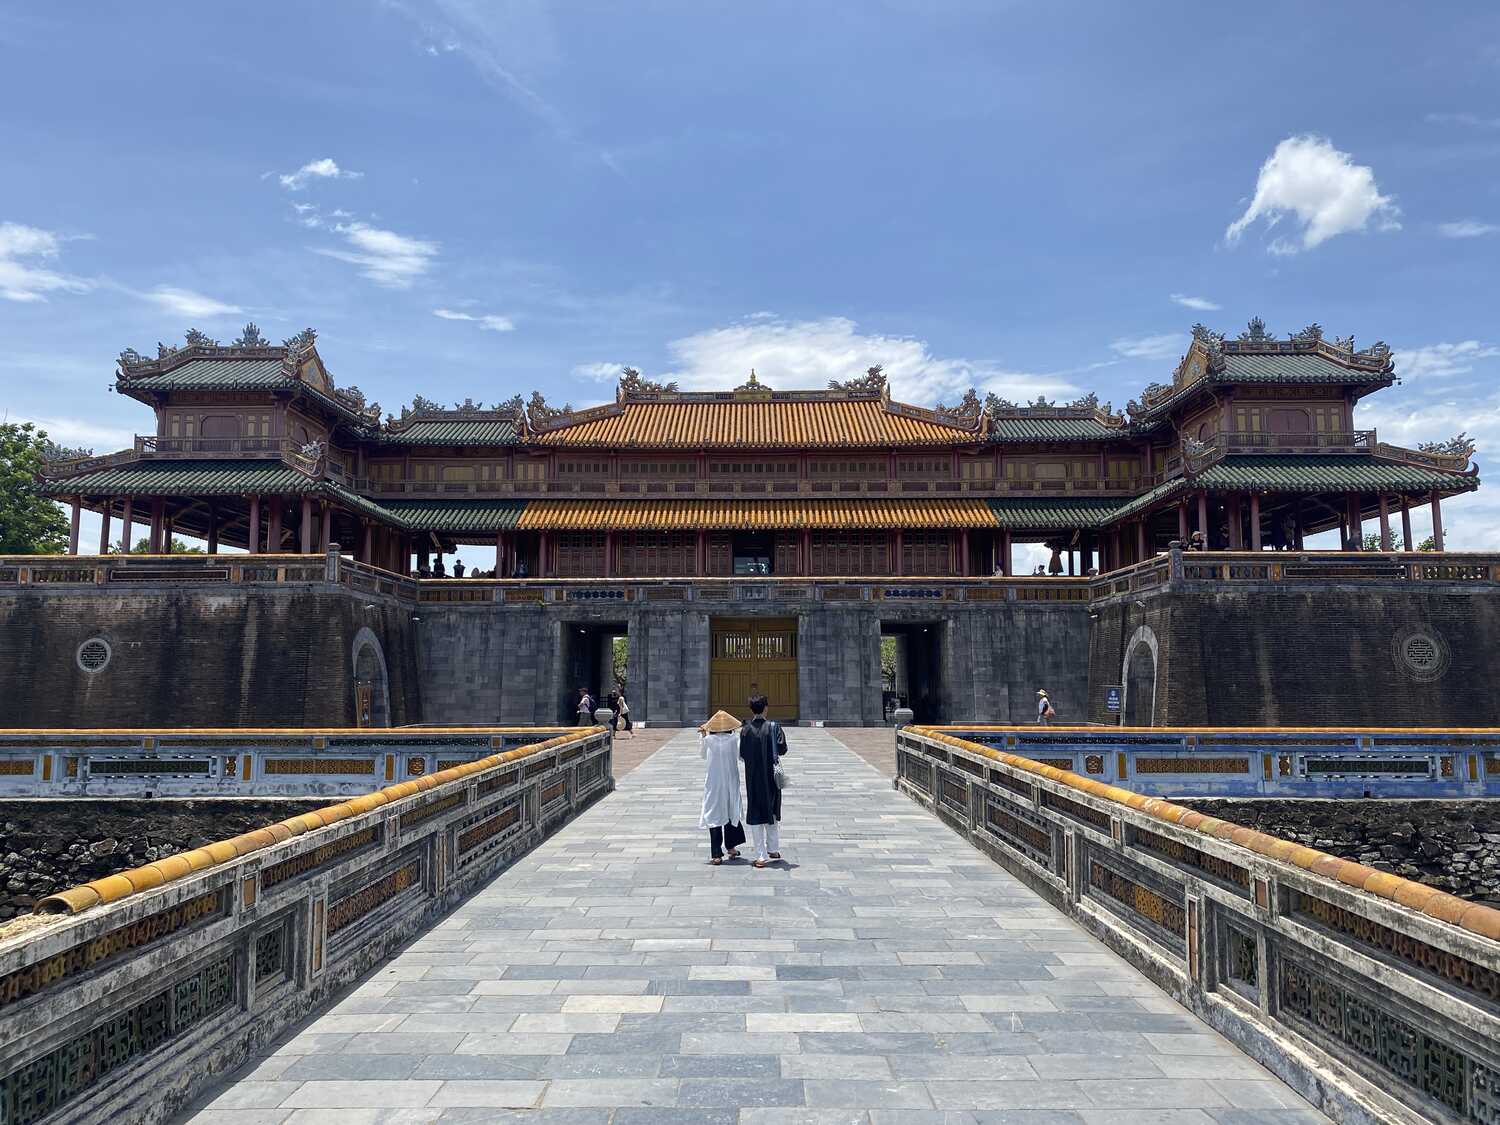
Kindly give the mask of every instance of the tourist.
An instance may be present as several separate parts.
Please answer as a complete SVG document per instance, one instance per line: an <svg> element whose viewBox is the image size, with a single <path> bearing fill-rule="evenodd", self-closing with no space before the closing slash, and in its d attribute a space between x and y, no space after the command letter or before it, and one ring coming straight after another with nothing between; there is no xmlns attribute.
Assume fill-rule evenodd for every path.
<svg viewBox="0 0 1500 1125"><path fill-rule="evenodd" d="M587 726L593 725L593 719L594 703L586 687L580 687L577 707L578 725Z"/></svg>
<svg viewBox="0 0 1500 1125"><path fill-rule="evenodd" d="M1046 690L1041 688L1036 693L1038 698L1037 707L1037 721L1039 725L1050 725L1051 720L1055 715L1055 711Z"/></svg>
<svg viewBox="0 0 1500 1125"><path fill-rule="evenodd" d="M514 577L523 579L528 577L528 570L525 558L518 558L514 570Z"/></svg>
<svg viewBox="0 0 1500 1125"><path fill-rule="evenodd" d="M610 713L608 724L612 737L617 734L619 717L618 706L618 694L612 691L605 697L604 706Z"/></svg>
<svg viewBox="0 0 1500 1125"><path fill-rule="evenodd" d="M748 701L752 716L739 730L739 756L745 762L746 806L746 821L755 852L754 867L765 868L770 860L780 860L779 841L779 823L782 818L782 788L785 784L785 774L778 761L787 751L786 737L779 724L766 718L767 698L757 692Z"/></svg>
<svg viewBox="0 0 1500 1125"><path fill-rule="evenodd" d="M1200 529L1192 532L1188 543L1187 550L1192 551L1204 551L1206 547L1203 533Z"/></svg>
<svg viewBox="0 0 1500 1125"><path fill-rule="evenodd" d="M436 559L432 572L433 577L441 579L446 577L446 571L442 556L440 554Z"/></svg>
<svg viewBox="0 0 1500 1125"><path fill-rule="evenodd" d="M633 737L633 725L630 714L630 709L626 697L624 685L620 684L617 694L620 721L623 723L623 730L625 734Z"/></svg>
<svg viewBox="0 0 1500 1125"><path fill-rule="evenodd" d="M456 558L453 568L453 576L458 579L462 579L465 574L465 566L460 559Z"/></svg>
<svg viewBox="0 0 1500 1125"><path fill-rule="evenodd" d="M418 570L418 577L422 579L428 579L432 578L432 571L429 565L425 563L419 565Z"/></svg>
<svg viewBox="0 0 1500 1125"><path fill-rule="evenodd" d="M700 825L709 832L712 865L721 865L726 855L730 860L739 858L738 848L745 840L742 813L738 752L740 724L738 719L721 709L700 727L700 756L707 762Z"/></svg>

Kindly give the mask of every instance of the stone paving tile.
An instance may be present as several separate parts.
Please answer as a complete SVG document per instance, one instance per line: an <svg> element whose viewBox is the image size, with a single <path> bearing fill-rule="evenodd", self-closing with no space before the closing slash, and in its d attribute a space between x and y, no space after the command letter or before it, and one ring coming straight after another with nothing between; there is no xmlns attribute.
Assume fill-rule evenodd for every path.
<svg viewBox="0 0 1500 1125"><path fill-rule="evenodd" d="M576 1125L1305 1125L1326 1119L1039 897L894 791L876 767L890 755L890 731L844 732L789 730L797 785L787 793L782 862L759 872L743 862L712 868L696 820L701 768L693 732L641 739L622 754L617 791L530 853L296 1033L266 1049L188 1114L195 1125L414 1125L480 1122Z"/></svg>

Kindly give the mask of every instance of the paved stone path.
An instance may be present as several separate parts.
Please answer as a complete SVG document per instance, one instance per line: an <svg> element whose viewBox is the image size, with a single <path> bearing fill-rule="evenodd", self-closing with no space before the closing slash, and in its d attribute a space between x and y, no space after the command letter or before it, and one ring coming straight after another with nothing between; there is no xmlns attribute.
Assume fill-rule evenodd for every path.
<svg viewBox="0 0 1500 1125"><path fill-rule="evenodd" d="M1068 920L891 788L889 782L824 731L792 730L782 868L709 867L705 835L695 828L702 776L693 732L684 732L620 781L618 790L504 874L303 1030L248 1066L189 1119L199 1125L486 1122L562 1125L1060 1125L1304 1123L1326 1120Z"/></svg>

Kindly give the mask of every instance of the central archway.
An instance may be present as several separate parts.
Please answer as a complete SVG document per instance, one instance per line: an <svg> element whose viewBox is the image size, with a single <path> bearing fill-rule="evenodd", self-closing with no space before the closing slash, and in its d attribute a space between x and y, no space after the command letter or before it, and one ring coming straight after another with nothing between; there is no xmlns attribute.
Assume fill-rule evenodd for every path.
<svg viewBox="0 0 1500 1125"><path fill-rule="evenodd" d="M356 725L363 727L389 727L391 723L387 668L382 648L376 635L366 626L356 634L352 647L352 665L354 684Z"/></svg>
<svg viewBox="0 0 1500 1125"><path fill-rule="evenodd" d="M1156 683L1159 646L1153 630L1144 624L1136 629L1126 647L1126 655L1122 666L1121 679L1124 695L1122 710L1122 724L1129 726L1150 726L1154 724Z"/></svg>

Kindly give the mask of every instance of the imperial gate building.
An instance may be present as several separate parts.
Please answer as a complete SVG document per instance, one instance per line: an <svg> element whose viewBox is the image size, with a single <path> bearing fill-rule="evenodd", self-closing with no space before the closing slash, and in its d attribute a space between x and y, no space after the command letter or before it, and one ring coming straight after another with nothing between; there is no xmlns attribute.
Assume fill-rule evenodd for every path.
<svg viewBox="0 0 1500 1125"><path fill-rule="evenodd" d="M77 679L66 705L106 724L238 719L275 726L311 722L554 722L568 717L577 686L609 690L611 645L626 637L633 715L653 723L692 723L719 706L737 710L753 683L769 693L777 717L806 722L879 723L892 702L881 686L881 637L897 639L899 695L926 721L1025 720L1044 686L1067 716L1105 721L1480 721L1500 680L1485 654L1500 560L1444 552L1441 501L1479 486L1468 447L1394 447L1357 423L1359 400L1396 381L1389 347L1326 339L1316 326L1280 340L1256 321L1236 340L1198 329L1178 367L1118 415L1091 396L1076 403L930 409L896 401L876 379L862 389L776 390L754 377L732 392L683 392L622 386L614 401L583 410L427 409L388 418L334 381L309 336L283 347L198 345L121 357L115 389L151 407L155 424L126 451L51 464L44 488L72 510L72 555L91 553L78 534L83 509L103 515L96 558L4 561L0 574L2 724L44 725L53 721L49 676ZM495 548L493 576L425 579L433 560L477 543ZM130 667L161 682L143 694L72 657L95 633L121 678ZM1412 554L1411 509L1430 509L1435 553ZM1046 574L1012 574L1017 544L1045 544ZM207 542L205 558L157 557L181 533ZM1309 552L1305 538L1334 528L1348 552ZM109 555L144 538L151 556ZM1368 690L1350 694L1337 673L1361 676ZM1181 553L1197 532L1208 551Z"/></svg>

